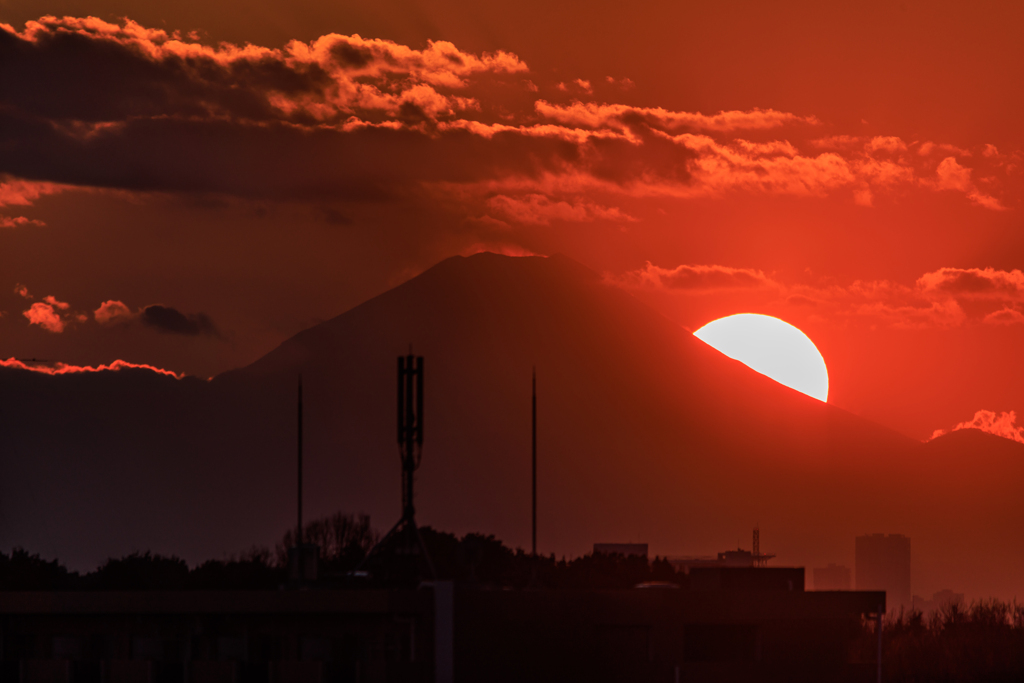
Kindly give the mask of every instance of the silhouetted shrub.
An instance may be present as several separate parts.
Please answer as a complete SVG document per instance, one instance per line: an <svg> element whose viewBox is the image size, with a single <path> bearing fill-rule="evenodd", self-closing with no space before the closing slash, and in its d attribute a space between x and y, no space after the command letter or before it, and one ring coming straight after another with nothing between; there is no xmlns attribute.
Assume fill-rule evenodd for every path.
<svg viewBox="0 0 1024 683"><path fill-rule="evenodd" d="M185 561L179 558L154 555L147 551L145 554L136 553L117 559L110 559L94 572L86 575L85 582L88 587L101 590L172 590L185 588L188 580L189 570Z"/></svg>
<svg viewBox="0 0 1024 683"><path fill-rule="evenodd" d="M976 601L967 608L961 601L952 603L926 617L919 611L901 612L885 620L883 632L883 679L897 683L954 683L1017 681L1024 680L1024 606L997 600Z"/></svg>
<svg viewBox="0 0 1024 683"><path fill-rule="evenodd" d="M649 563L646 557L600 554L588 555L570 560L556 560L553 555L535 557L520 549L512 550L492 535L468 534L460 540L452 534L423 527L420 531L439 578L451 579L457 582L488 587L572 589L593 590L630 588L638 584L653 581L667 581L684 585L687 577L677 574L671 564L660 557Z"/></svg>
<svg viewBox="0 0 1024 683"><path fill-rule="evenodd" d="M686 586L686 576L675 572L671 564L660 557L649 563L646 557L598 554L558 561L553 555L535 557L519 549L511 549L493 535L471 533L460 537L424 526L419 531L439 578L483 588L536 588L582 590L626 589L649 581L665 581ZM257 547L231 560L209 560L190 570L183 559L145 552L109 560L98 569L81 577L68 571L56 561L49 562L18 549L9 557L0 554L0 589L9 590L275 590L287 582L287 548L295 544L294 531L287 532L274 552ZM376 551L369 578L356 578L352 574L379 540L379 535L370 525L369 516L337 514L310 522L304 529L304 541L321 547L320 587L349 587L418 584L421 572L389 572L390 567L410 559L385 546Z"/></svg>
<svg viewBox="0 0 1024 683"><path fill-rule="evenodd" d="M76 587L80 581L79 574L70 572L56 560L48 561L41 558L38 554L32 555L20 548L14 548L10 556L0 553L0 590L65 590Z"/></svg>
<svg viewBox="0 0 1024 683"><path fill-rule="evenodd" d="M339 575L355 569L379 539L379 534L371 528L369 515L353 515L337 513L330 516L311 521L303 527L303 543L319 545L320 551L320 573L324 575ZM296 545L295 529L286 532L276 549L276 560L279 567L287 567L287 557L288 549Z"/></svg>
<svg viewBox="0 0 1024 683"><path fill-rule="evenodd" d="M226 561L210 560L192 569L188 577L187 588L206 590L271 590L279 588L286 579L286 569L271 563L272 555L267 548L254 548L237 558Z"/></svg>

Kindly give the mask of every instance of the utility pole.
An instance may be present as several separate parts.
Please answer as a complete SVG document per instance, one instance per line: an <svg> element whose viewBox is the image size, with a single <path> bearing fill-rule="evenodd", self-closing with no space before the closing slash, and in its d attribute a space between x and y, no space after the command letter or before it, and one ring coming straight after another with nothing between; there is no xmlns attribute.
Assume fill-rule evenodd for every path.
<svg viewBox="0 0 1024 683"><path fill-rule="evenodd" d="M297 546L301 546L303 542L303 523L302 519L303 485L303 412L302 387L302 377L300 373L298 380L297 437L297 527L296 542Z"/></svg>
<svg viewBox="0 0 1024 683"><path fill-rule="evenodd" d="M302 376L300 372L298 379L297 437L297 521L296 548L299 585L303 582L303 523L302 514L303 492L303 412L302 389Z"/></svg>
<svg viewBox="0 0 1024 683"><path fill-rule="evenodd" d="M532 379L532 553L535 557L537 553L537 406L536 383L536 369L534 365Z"/></svg>

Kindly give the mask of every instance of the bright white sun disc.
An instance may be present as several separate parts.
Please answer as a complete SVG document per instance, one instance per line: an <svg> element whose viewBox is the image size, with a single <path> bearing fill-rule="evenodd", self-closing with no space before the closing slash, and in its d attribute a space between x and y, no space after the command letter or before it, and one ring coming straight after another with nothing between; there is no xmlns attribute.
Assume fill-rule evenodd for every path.
<svg viewBox="0 0 1024 683"><path fill-rule="evenodd" d="M725 317L711 322L696 331L694 335L717 350L778 382L822 401L827 401L829 383L827 369L823 358L814 344L801 330L777 318L765 315L744 313Z"/></svg>

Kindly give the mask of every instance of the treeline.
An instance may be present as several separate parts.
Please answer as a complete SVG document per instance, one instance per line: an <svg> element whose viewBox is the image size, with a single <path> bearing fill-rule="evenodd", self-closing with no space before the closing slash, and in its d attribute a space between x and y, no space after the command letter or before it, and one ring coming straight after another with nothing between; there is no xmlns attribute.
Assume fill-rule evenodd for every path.
<svg viewBox="0 0 1024 683"><path fill-rule="evenodd" d="M258 547L229 560L211 560L191 568L181 559L145 552L109 560L93 572L82 574L69 571L56 560L48 561L17 548L10 555L0 554L0 590L276 590L288 582L288 548L295 546L295 532L289 530L273 550ZM511 549L492 535L468 534L462 537L424 527L419 529L438 578L484 587L583 589L627 589L641 583L657 581L686 586L687 576L677 573L665 559L615 555L588 555L568 560L551 555L534 557L520 549ZM318 584L327 587L351 587L381 585L370 564L367 575L352 575L380 539L367 516L338 514L309 522L303 529L303 542L320 546ZM386 548L375 558L376 566L390 562Z"/></svg>
<svg viewBox="0 0 1024 683"><path fill-rule="evenodd" d="M50 562L16 547L9 556L0 552L0 590L177 590L181 589L212 590L235 589L249 590L274 589L280 586L285 578L285 571L270 561L270 552L260 550L235 559L223 561L212 560L190 569L183 559L148 553L134 553L121 558L110 559L94 571L84 574L70 571L56 560Z"/></svg>
<svg viewBox="0 0 1024 683"><path fill-rule="evenodd" d="M883 621L883 679L891 683L974 682L995 683L1024 680L1024 605L996 600L983 600L966 605L961 602L954 602L927 616L918 611L896 614Z"/></svg>
<svg viewBox="0 0 1024 683"><path fill-rule="evenodd" d="M577 558L557 560L554 555L535 557L521 549L512 550L492 535L468 534L460 539L452 534L436 531L428 527L420 530L439 578L449 578L459 582L489 587L571 589L601 590L630 588L638 584L657 581L683 586L687 584L686 574L677 574L671 564L663 558L656 558L652 561L640 556L589 554Z"/></svg>

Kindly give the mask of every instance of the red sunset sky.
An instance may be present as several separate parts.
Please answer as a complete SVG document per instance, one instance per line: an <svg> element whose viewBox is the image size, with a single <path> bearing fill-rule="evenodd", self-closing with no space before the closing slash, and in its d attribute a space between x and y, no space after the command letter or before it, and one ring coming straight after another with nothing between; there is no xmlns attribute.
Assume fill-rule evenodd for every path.
<svg viewBox="0 0 1024 683"><path fill-rule="evenodd" d="M799 326L818 345L830 369L830 403L920 439L974 418L978 411L1024 411L1024 204L1024 131L1019 122L1024 100L1024 6L1012 2L672 3L549 2L229 0L136 3L125 0L0 0L0 356L96 365L120 359L206 377L250 363L295 333L380 293L451 255L491 250L512 254L568 254L690 329L738 311L768 313ZM1024 438L1005 417L1002 432Z"/></svg>

